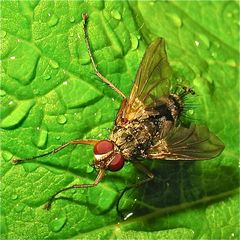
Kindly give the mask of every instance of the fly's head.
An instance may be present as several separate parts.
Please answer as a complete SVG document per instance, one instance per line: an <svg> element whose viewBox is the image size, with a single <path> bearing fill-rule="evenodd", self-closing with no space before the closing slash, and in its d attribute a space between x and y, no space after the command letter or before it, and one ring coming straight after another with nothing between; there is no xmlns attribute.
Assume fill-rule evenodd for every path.
<svg viewBox="0 0 240 240"><path fill-rule="evenodd" d="M94 149L94 166L99 169L103 169L113 171L117 171L121 169L123 167L125 160L123 156L116 146L112 141L108 140L101 140L95 144Z"/></svg>

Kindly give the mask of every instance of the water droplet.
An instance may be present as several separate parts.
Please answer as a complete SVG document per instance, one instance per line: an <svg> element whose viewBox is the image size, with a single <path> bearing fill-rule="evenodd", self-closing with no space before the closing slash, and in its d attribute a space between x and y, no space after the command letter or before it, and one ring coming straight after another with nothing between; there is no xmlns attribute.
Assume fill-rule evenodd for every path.
<svg viewBox="0 0 240 240"><path fill-rule="evenodd" d="M45 75L44 78L46 80L48 80L52 77L49 75Z"/></svg>
<svg viewBox="0 0 240 240"><path fill-rule="evenodd" d="M7 35L7 32L3 30L1 30L1 34L0 34L3 38L4 37Z"/></svg>
<svg viewBox="0 0 240 240"><path fill-rule="evenodd" d="M90 58L88 53L86 52L85 52L82 54L81 55L79 60L80 64L85 65L89 64L90 62Z"/></svg>
<svg viewBox="0 0 240 240"><path fill-rule="evenodd" d="M15 208L14 208L17 213L19 213L23 211L25 207L26 206L22 203L19 203L15 205Z"/></svg>
<svg viewBox="0 0 240 240"><path fill-rule="evenodd" d="M16 200L18 197L18 195L17 194L13 194L11 197L12 200Z"/></svg>
<svg viewBox="0 0 240 240"><path fill-rule="evenodd" d="M124 218L124 222L125 221L132 216L133 216L133 212L128 213Z"/></svg>
<svg viewBox="0 0 240 240"><path fill-rule="evenodd" d="M232 67L236 67L237 65L237 64L234 59L228 59L226 62L227 65Z"/></svg>
<svg viewBox="0 0 240 240"><path fill-rule="evenodd" d="M211 56L216 59L217 57L217 52L213 52L212 51Z"/></svg>
<svg viewBox="0 0 240 240"><path fill-rule="evenodd" d="M67 122L67 118L63 115L59 115L57 118L57 122L60 124L65 124Z"/></svg>
<svg viewBox="0 0 240 240"><path fill-rule="evenodd" d="M32 107L34 103L32 100L27 100L23 101L19 101L18 104L15 109L0 122L0 127L5 128L7 128L12 127L16 125L24 119L24 118L28 113Z"/></svg>
<svg viewBox="0 0 240 240"><path fill-rule="evenodd" d="M30 46L29 43L23 42L19 42L12 51L11 53L11 57L4 63L7 71L10 77L12 77L21 83L21 84L26 85L30 83L34 78L36 74L36 68L38 61L39 57L39 53L36 50L36 49Z"/></svg>
<svg viewBox="0 0 240 240"><path fill-rule="evenodd" d="M199 41L200 39L202 43L203 42L206 46L208 49L210 46L210 42L207 36L206 36L202 34L197 35L199 36Z"/></svg>
<svg viewBox="0 0 240 240"><path fill-rule="evenodd" d="M187 112L188 115L193 115L194 111L193 109L189 109Z"/></svg>
<svg viewBox="0 0 240 240"><path fill-rule="evenodd" d="M71 23L74 23L75 21L75 20L74 16L71 16L69 20L70 20Z"/></svg>
<svg viewBox="0 0 240 240"><path fill-rule="evenodd" d="M168 15L172 21L175 26L179 28L182 27L183 23L181 19L178 15L174 14L168 14Z"/></svg>
<svg viewBox="0 0 240 240"><path fill-rule="evenodd" d="M94 169L92 166L88 165L86 171L87 173L91 173L95 170Z"/></svg>
<svg viewBox="0 0 240 240"><path fill-rule="evenodd" d="M57 24L59 20L59 19L55 14L51 15L50 13L50 18L48 22L48 25L51 27L56 26L54 25L58 25Z"/></svg>
<svg viewBox="0 0 240 240"><path fill-rule="evenodd" d="M39 166L35 163L33 163L27 162L29 163L25 163L23 166L23 167L25 171L25 172L30 173L35 171L38 167Z"/></svg>
<svg viewBox="0 0 240 240"><path fill-rule="evenodd" d="M213 43L215 44L216 48L220 48L220 43L218 42Z"/></svg>
<svg viewBox="0 0 240 240"><path fill-rule="evenodd" d="M60 140L61 138L62 137L58 136L57 135L56 140Z"/></svg>
<svg viewBox="0 0 240 240"><path fill-rule="evenodd" d="M195 42L194 42L197 47L198 47L200 43L198 43L200 42L195 40Z"/></svg>
<svg viewBox="0 0 240 240"><path fill-rule="evenodd" d="M50 226L49 226L52 231L55 232L59 232L64 226L67 220L66 216L62 216L58 218L56 218L52 221L50 222Z"/></svg>
<svg viewBox="0 0 240 240"><path fill-rule="evenodd" d="M59 64L55 61L51 59L49 62L49 65L54 69L55 69L59 68Z"/></svg>
<svg viewBox="0 0 240 240"><path fill-rule="evenodd" d="M63 84L63 85L67 85L68 83L68 81L64 81Z"/></svg>
<svg viewBox="0 0 240 240"><path fill-rule="evenodd" d="M36 146L40 148L44 147L45 143L46 144L48 137L48 133L47 129L43 128L42 127L39 131L38 136L39 134L38 140L36 145L38 145Z"/></svg>
<svg viewBox="0 0 240 240"><path fill-rule="evenodd" d="M116 19L119 20L121 20L122 17L120 13L116 10L112 10L111 12L111 16Z"/></svg>
<svg viewBox="0 0 240 240"><path fill-rule="evenodd" d="M33 93L34 95L38 95L39 94L39 90L37 89L33 89Z"/></svg>
<svg viewBox="0 0 240 240"><path fill-rule="evenodd" d="M2 97L6 95L6 92L4 90L0 90L0 96Z"/></svg>
<svg viewBox="0 0 240 240"><path fill-rule="evenodd" d="M134 34L130 34L132 49L132 50L136 50L138 47L139 43L138 39Z"/></svg>
<svg viewBox="0 0 240 240"><path fill-rule="evenodd" d="M2 154L2 156L5 161L9 161L12 157L13 155L11 152L7 151L3 151Z"/></svg>

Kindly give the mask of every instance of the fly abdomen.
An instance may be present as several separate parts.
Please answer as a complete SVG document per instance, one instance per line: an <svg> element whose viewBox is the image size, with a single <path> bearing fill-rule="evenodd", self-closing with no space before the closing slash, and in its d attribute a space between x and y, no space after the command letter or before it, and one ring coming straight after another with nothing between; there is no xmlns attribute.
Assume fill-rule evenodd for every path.
<svg viewBox="0 0 240 240"><path fill-rule="evenodd" d="M156 110L160 118L165 117L166 120L169 121L175 122L179 116L183 108L183 104L182 100L178 95L174 94L171 94L167 97L162 97L159 102L158 102L154 108L155 112Z"/></svg>

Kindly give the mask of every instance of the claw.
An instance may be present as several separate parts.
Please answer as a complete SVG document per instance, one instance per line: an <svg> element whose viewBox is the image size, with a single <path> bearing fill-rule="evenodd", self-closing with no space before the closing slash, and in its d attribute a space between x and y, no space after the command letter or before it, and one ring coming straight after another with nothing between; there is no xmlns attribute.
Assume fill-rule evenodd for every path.
<svg viewBox="0 0 240 240"><path fill-rule="evenodd" d="M88 14L87 13L83 13L82 16L82 17L84 21L85 24L88 19Z"/></svg>

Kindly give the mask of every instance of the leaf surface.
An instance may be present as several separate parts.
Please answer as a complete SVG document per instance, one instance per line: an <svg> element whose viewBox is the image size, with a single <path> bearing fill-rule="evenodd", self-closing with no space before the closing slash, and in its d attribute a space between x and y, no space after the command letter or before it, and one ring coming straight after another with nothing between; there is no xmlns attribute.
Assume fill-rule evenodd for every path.
<svg viewBox="0 0 240 240"><path fill-rule="evenodd" d="M156 1L151 2L71 1L1 1L1 130L1 238L8 239L137 239L239 239L238 222L239 215L237 190L239 186L238 157L238 90L239 54L238 21L239 7L236 1L198 1L190 2L172 1L168 2ZM134 215L125 221L119 221L114 205L119 192L126 185L145 177L129 164L120 172L108 174L98 187L87 190L71 191L60 194L63 198L56 201L49 212L42 208L50 196L62 188L78 183L91 183L97 175L89 165L93 159L92 146L78 146L70 147L56 154L34 162L13 166L10 161L14 157L28 157L48 151L72 139L92 138L101 139L108 137L121 101L120 97L105 85L95 76L87 53L83 35L81 14L85 12L89 14L89 36L99 71L128 95L141 59L148 44L156 37L162 37L166 39L168 56L176 78L184 80L198 93L199 117L215 133L222 139L226 147L223 154L214 160L194 163L156 162L145 162L157 178L155 182L130 192L122 200L122 207L126 213Z"/></svg>

